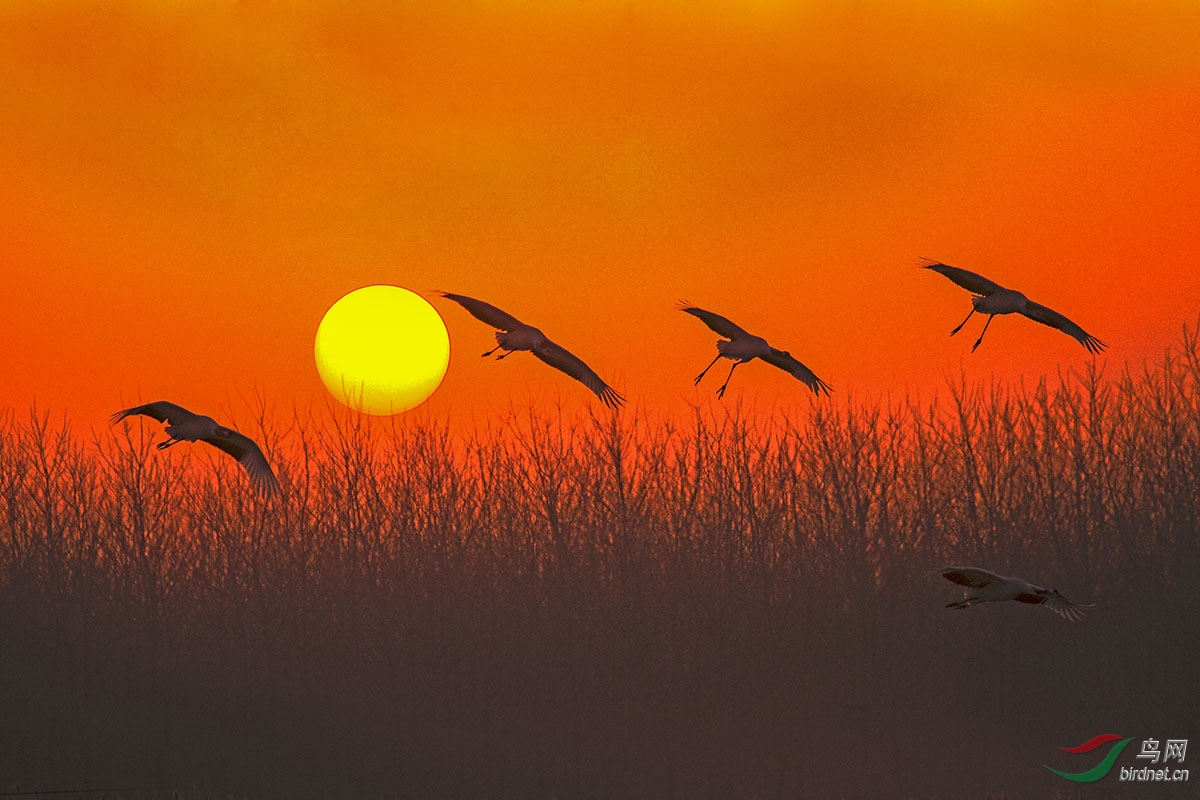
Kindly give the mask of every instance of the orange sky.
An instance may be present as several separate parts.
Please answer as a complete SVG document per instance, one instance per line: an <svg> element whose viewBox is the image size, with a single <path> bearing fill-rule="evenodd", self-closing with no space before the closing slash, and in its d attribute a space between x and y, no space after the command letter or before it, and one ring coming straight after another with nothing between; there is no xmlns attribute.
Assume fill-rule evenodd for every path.
<svg viewBox="0 0 1200 800"><path fill-rule="evenodd" d="M548 332L639 405L666 411L709 400L729 367L716 367L697 393L690 380L715 356L715 335L673 307L681 297L729 317L804 361L843 397L943 389L948 375L1034 379L1089 359L1076 341L1025 319L998 318L977 353L968 353L982 318L952 340L946 334L969 310L967 292L913 266L925 255L980 272L1060 311L1109 344L1109 369L1156 358L1200 312L1200 4L1116 0L1089 2L651 2L147 3L11 2L0 5L0 238L2 257L0 408L65 410L84 429L136 400L168 399L213 414L257 390L282 409L325 402L311 351L320 315L343 293L375 282L458 292L487 300ZM583 406L588 391L525 354L495 364L476 355L492 346L492 331L449 302L434 300L451 330L450 374L429 409L461 418L488 414L534 395ZM757 362L738 369L728 397L807 406L808 390L780 371Z"/></svg>

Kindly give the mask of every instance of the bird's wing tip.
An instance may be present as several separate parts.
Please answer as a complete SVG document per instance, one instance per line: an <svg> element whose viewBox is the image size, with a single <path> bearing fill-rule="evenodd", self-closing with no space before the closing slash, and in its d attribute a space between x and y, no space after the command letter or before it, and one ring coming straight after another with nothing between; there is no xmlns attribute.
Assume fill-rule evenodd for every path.
<svg viewBox="0 0 1200 800"><path fill-rule="evenodd" d="M598 397L605 406L614 410L618 410L623 407L626 399L623 395L612 387L605 383L601 382L599 388L593 389Z"/></svg>
<svg viewBox="0 0 1200 800"><path fill-rule="evenodd" d="M265 496L274 497L281 495L281 488L277 478L264 456L260 459L258 454L251 453L243 459L239 459L239 462L250 476L251 482L255 489Z"/></svg>

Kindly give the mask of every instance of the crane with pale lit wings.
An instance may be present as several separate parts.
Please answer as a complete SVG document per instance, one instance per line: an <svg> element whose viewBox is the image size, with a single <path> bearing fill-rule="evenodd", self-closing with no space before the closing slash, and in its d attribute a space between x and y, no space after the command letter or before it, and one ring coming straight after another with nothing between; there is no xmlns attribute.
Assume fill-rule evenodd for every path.
<svg viewBox="0 0 1200 800"><path fill-rule="evenodd" d="M527 351L548 365L561 371L584 384L608 407L616 409L623 405L625 398L605 382L584 361L551 340L539 329L522 322L510 314L486 302L460 294L438 291L437 294L459 304L477 319L497 329L495 336L498 346L483 354L484 358L501 350L505 351L496 357L498 361L517 351Z"/></svg>
<svg viewBox="0 0 1200 800"><path fill-rule="evenodd" d="M815 375L809 368L786 352L772 347L765 339L747 332L723 316L694 306L681 300L676 306L682 311L698 318L709 328L723 338L717 342L718 355L693 381L697 385L708 371L723 357L734 361L725 381L716 392L718 397L723 397L734 370L737 366L758 358L786 372L802 382L818 397L824 392L828 396L832 389L829 385Z"/></svg>
<svg viewBox="0 0 1200 800"><path fill-rule="evenodd" d="M1013 601L1036 605L1042 605L1072 623L1082 618L1084 609L1094 608L1094 604L1077 604L1070 601L1057 590L1032 585L1019 578L1001 576L986 570L974 567L950 567L940 570L940 574L949 581L965 587L963 600L947 604L946 608L963 609L979 603L988 602Z"/></svg>
<svg viewBox="0 0 1200 800"><path fill-rule="evenodd" d="M211 445L234 458L245 470L255 488L262 493L270 495L278 494L280 489L276 476L261 449L252 439L236 431L221 425L210 417L194 413L178 405L164 400L133 407L114 413L111 418L113 425L130 416L142 415L167 424L164 430L170 438L156 445L157 449L162 450L182 442L200 441Z"/></svg>
<svg viewBox="0 0 1200 800"><path fill-rule="evenodd" d="M1018 313L1038 322L1061 331L1074 338L1091 353L1098 354L1107 347L1106 343L1087 333L1078 325L1054 310L1034 302L1018 291L1006 288L974 272L927 259L923 267L943 275L956 284L972 293L972 310L963 321L949 335L954 336L976 312L987 314L988 318L979 337L971 348L972 353L980 345L988 327L996 314Z"/></svg>

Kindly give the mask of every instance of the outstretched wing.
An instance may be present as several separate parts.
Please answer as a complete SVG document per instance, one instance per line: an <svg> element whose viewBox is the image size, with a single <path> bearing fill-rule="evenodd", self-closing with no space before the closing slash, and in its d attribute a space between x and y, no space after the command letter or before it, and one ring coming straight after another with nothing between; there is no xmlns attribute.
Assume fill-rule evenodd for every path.
<svg viewBox="0 0 1200 800"><path fill-rule="evenodd" d="M618 408L623 404L624 398L607 384L589 367L579 358L564 348L546 338L542 343L536 346L532 351L534 355L545 363L563 372L581 382L596 394L607 407Z"/></svg>
<svg viewBox="0 0 1200 800"><path fill-rule="evenodd" d="M771 348L770 355L762 356L763 360L787 372L805 384L819 397L823 391L827 397L832 390L830 386L815 375L809 368L786 352Z"/></svg>
<svg viewBox="0 0 1200 800"><path fill-rule="evenodd" d="M945 578L957 584L973 588L981 588L1004 581L1001 577L989 571L972 567L949 567L941 570L940 574Z"/></svg>
<svg viewBox="0 0 1200 800"><path fill-rule="evenodd" d="M1091 353L1096 354L1102 351L1107 347L1106 343L1087 333L1079 326L1061 314L1047 307L1027 300L1023 314L1031 319L1046 325L1060 330L1076 339Z"/></svg>
<svg viewBox="0 0 1200 800"><path fill-rule="evenodd" d="M255 488L266 494L278 494L280 489L277 479L260 447L251 439L243 434L223 427L218 434L201 440L234 457L248 473Z"/></svg>
<svg viewBox="0 0 1200 800"><path fill-rule="evenodd" d="M977 295L985 296L990 295L998 291L1002 291L1004 287L974 272L937 262L921 265L943 275L959 286Z"/></svg>
<svg viewBox="0 0 1200 800"><path fill-rule="evenodd" d="M1058 615L1071 622L1076 622L1083 618L1085 609L1093 608L1095 604L1074 604L1056 590L1039 589L1037 593L1024 593L1014 598L1016 601L1034 604L1041 604Z"/></svg>
<svg viewBox="0 0 1200 800"><path fill-rule="evenodd" d="M462 295L439 291L438 294L461 305L475 318L497 329L508 332L525 326L522 322L506 312L486 302Z"/></svg>
<svg viewBox="0 0 1200 800"><path fill-rule="evenodd" d="M139 415L147 416L160 422L165 422L173 425L178 424L189 418L193 418L197 416L192 412L178 405L165 401L158 401L130 408L114 413L110 418L112 425L130 416Z"/></svg>
<svg viewBox="0 0 1200 800"><path fill-rule="evenodd" d="M717 334L731 340L738 337L748 336L747 332L726 318L717 314L691 305L684 301L680 301L676 306L682 311L698 318Z"/></svg>

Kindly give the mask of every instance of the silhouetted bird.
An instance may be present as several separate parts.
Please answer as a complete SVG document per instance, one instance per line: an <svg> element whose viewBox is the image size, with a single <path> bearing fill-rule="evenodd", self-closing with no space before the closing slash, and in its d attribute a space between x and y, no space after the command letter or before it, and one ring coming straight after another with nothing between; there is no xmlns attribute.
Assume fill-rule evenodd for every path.
<svg viewBox="0 0 1200 800"><path fill-rule="evenodd" d="M766 340L747 332L729 320L715 313L701 309L682 301L676 306L682 311L698 318L713 331L726 339L717 341L718 356L693 380L697 385L707 372L723 357L734 361L726 380L715 393L722 398L736 366L758 358L783 370L802 382L818 396L823 392L827 395L832 391L831 387L815 375L809 368L786 352L770 346Z"/></svg>
<svg viewBox="0 0 1200 800"><path fill-rule="evenodd" d="M983 569L971 567L949 567L940 570L940 574L948 580L966 587L963 600L948 604L947 608L964 609L977 603L1003 601L1014 601L1044 606L1072 623L1083 617L1083 609L1093 608L1095 604L1083 605L1072 603L1056 589L1048 589L1031 585L1019 578L1000 576Z"/></svg>
<svg viewBox="0 0 1200 800"><path fill-rule="evenodd" d="M957 333L976 312L988 314L988 319L981 334L972 347L972 353L979 346L993 317L998 314L1019 313L1033 320L1062 331L1076 339L1091 353L1098 353L1107 347L1105 343L1087 333L1072 321L1052 309L1029 300L1021 292L1006 288L973 272L937 262L932 262L922 266L943 275L959 286L973 293L972 310L963 321L951 331L951 336Z"/></svg>
<svg viewBox="0 0 1200 800"><path fill-rule="evenodd" d="M458 303L477 319L497 329L495 336L498 346L481 355L485 358L499 350L505 350L496 360L503 359L515 351L528 351L545 363L563 372L579 381L596 394L607 407L618 408L623 404L624 398L606 383L578 357L545 336L541 330L521 322L506 312L486 302L462 295L439 291L439 295Z"/></svg>
<svg viewBox="0 0 1200 800"><path fill-rule="evenodd" d="M166 441L158 443L156 447L161 450L184 441L202 441L215 447L235 458L247 472L255 488L266 494L277 494L280 490L277 479L259 446L250 438L236 431L220 425L210 417L196 414L168 401L159 401L123 410L112 415L111 422L115 424L129 416L142 415L168 424L165 429L170 438Z"/></svg>

